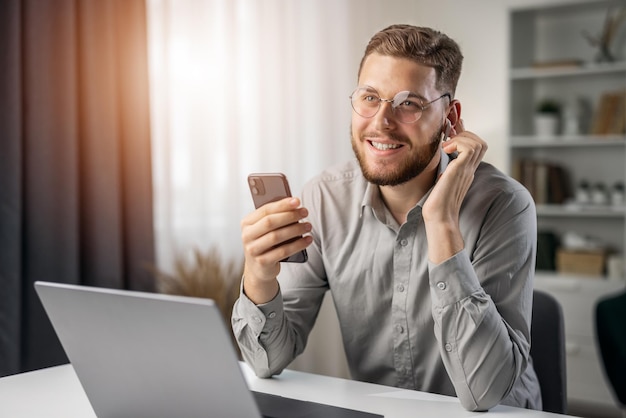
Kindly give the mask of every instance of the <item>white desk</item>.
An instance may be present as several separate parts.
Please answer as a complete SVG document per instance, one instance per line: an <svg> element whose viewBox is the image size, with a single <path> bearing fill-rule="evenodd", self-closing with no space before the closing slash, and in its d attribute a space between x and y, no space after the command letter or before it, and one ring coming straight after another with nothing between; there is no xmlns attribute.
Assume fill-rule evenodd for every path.
<svg viewBox="0 0 626 418"><path fill-rule="evenodd" d="M247 366L242 364L242 369L251 389L268 393L381 414L387 418L424 417L443 417L447 418L480 416L484 418L545 417L557 417L558 415L503 406L499 406L491 410L487 415L465 411L456 398L408 390L287 370L277 377L270 379L257 379ZM6 377L0 379L0 417L23 418L45 418L96 417L72 367L68 365L64 365Z"/></svg>

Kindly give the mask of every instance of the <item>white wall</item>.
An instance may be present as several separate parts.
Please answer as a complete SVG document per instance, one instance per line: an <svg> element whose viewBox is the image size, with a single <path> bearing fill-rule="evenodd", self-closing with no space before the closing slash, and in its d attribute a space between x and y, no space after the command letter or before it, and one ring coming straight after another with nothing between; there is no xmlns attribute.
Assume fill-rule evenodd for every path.
<svg viewBox="0 0 626 418"><path fill-rule="evenodd" d="M419 17L415 23L436 28L447 34L459 43L465 58L463 69L456 96L462 103L462 114L466 129L472 131L487 141L490 147L484 159L504 171L508 171L507 130L508 122L508 84L507 80L508 56L508 20L506 3L498 0L464 1L454 0L442 0L435 2L425 1L419 2L417 13Z"/></svg>

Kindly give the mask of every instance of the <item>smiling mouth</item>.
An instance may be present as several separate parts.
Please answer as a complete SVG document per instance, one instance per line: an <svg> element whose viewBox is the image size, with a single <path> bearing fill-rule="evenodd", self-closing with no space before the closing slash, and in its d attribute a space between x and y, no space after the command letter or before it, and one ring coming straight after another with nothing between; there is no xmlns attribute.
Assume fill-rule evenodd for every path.
<svg viewBox="0 0 626 418"><path fill-rule="evenodd" d="M370 144L376 149L382 151L397 149L403 146L404 145L398 144L393 144L370 141Z"/></svg>

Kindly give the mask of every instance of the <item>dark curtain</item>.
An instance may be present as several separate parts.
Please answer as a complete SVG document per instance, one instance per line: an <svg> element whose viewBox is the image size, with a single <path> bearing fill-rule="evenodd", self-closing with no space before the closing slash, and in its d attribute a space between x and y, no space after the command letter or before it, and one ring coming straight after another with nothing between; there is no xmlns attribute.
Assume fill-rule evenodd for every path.
<svg viewBox="0 0 626 418"><path fill-rule="evenodd" d="M144 0L0 0L0 376L65 363L67 359L34 291L33 283L39 280L149 291L154 290L153 278L148 267L154 264L150 135L149 124L146 15Z"/></svg>

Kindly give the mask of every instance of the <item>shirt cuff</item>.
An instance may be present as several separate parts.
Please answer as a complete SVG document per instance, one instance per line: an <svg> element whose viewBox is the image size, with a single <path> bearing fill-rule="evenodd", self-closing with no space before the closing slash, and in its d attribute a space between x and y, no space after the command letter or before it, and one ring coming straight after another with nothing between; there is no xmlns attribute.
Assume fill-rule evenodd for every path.
<svg viewBox="0 0 626 418"><path fill-rule="evenodd" d="M266 303L257 305L252 302L247 296L243 290L243 279L242 281L240 295L240 299L238 305L238 315L243 318L247 318L248 325L253 331L258 338L264 328L273 329L281 324L283 316L283 300L280 288L276 296L270 301Z"/></svg>
<svg viewBox="0 0 626 418"><path fill-rule="evenodd" d="M429 281L432 301L434 305L442 307L453 304L468 297L482 288L465 249L439 264L428 262L429 274Z"/></svg>

